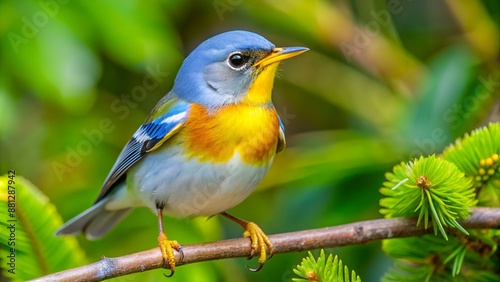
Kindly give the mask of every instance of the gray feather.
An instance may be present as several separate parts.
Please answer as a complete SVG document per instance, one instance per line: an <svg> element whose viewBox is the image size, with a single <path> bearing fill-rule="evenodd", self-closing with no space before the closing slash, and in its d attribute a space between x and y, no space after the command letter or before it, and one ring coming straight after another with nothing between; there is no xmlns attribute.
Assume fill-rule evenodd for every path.
<svg viewBox="0 0 500 282"><path fill-rule="evenodd" d="M56 235L70 235L82 233L90 240L98 239L107 233L112 228L131 211L131 209L113 210L106 210L105 206L108 201L104 199L95 204L66 223L56 231Z"/></svg>

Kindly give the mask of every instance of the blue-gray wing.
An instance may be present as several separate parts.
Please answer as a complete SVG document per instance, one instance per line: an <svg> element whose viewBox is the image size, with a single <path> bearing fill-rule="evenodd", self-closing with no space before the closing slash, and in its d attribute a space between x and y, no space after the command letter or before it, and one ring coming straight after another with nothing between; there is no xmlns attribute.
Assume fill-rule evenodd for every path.
<svg viewBox="0 0 500 282"><path fill-rule="evenodd" d="M131 139L122 150L105 181L98 197L96 203L102 199L110 192L117 182L121 182L129 168L139 161L147 154L155 150L164 143L168 139L179 131L186 121L190 104L171 95L167 95L157 104L144 124L136 131Z"/></svg>

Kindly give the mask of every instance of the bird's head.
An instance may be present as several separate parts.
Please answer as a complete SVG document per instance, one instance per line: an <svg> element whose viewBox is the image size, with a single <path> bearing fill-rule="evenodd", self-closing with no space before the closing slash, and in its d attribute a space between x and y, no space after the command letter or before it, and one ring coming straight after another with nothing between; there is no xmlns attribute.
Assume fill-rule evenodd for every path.
<svg viewBox="0 0 500 282"><path fill-rule="evenodd" d="M301 47L279 48L260 35L246 31L230 31L210 38L199 45L184 61L176 77L173 92L180 98L209 107L216 107L227 104L245 103L258 104L271 103L271 94L275 73L280 61L301 54L309 49Z"/></svg>

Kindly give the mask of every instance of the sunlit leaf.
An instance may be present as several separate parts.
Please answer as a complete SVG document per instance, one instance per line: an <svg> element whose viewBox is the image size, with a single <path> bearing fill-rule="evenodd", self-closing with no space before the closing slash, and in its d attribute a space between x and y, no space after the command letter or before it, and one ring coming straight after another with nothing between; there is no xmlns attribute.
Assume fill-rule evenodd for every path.
<svg viewBox="0 0 500 282"><path fill-rule="evenodd" d="M54 232L63 223L54 206L31 182L9 171L9 175L0 176L0 198L3 207L0 211L2 221L0 225L3 230L0 234L0 241L2 245L0 252L3 261L9 263L7 268L5 262L2 267L3 275L15 281L23 281L84 264L86 260L74 237L55 237Z"/></svg>

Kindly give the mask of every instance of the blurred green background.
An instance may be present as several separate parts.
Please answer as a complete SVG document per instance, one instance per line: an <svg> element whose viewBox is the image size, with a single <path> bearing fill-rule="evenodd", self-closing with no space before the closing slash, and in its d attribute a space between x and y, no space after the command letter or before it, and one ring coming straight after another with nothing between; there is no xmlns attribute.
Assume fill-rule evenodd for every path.
<svg viewBox="0 0 500 282"><path fill-rule="evenodd" d="M328 226L381 217L378 211L379 191L386 173L396 163L436 152L464 133L487 122L500 120L500 91L499 50L500 4L497 0L467 1L356 0L352 1L248 1L236 0L190 1L149 0L77 1L60 0L22 1L0 1L0 173L13 169L30 180L49 196L66 221L90 206L121 149L161 97L170 90L177 71L186 55L203 40L223 31L241 29L257 32L279 46L307 46L311 51L283 64L274 89L274 103L286 127L288 148L276 158L275 163L257 192L230 212L235 215L256 222L269 234ZM278 254L258 273L250 273L244 265L256 266L256 260L234 259L181 266L171 281L291 281L292 270L306 253ZM112 232L97 242L78 238L90 261L96 261L103 255L113 257L156 247L157 219L148 209L137 209ZM185 244L242 236L240 227L220 217L186 220L165 218L168 237ZM377 281L392 262L380 251L380 242L367 245L326 250L336 254L366 281ZM165 271L157 270L119 278L113 281L159 281ZM145 91L144 79L153 75L158 83Z"/></svg>

